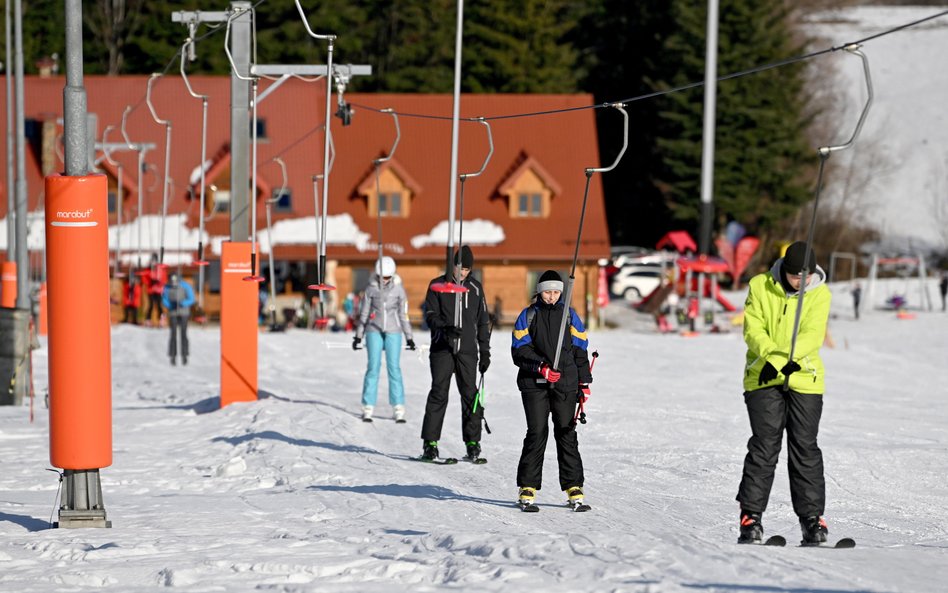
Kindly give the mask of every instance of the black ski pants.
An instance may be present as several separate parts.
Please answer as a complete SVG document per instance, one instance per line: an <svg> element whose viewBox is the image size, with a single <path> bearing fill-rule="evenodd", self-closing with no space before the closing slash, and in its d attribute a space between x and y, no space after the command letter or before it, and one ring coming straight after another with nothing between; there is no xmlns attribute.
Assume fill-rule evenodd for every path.
<svg viewBox="0 0 948 593"><path fill-rule="evenodd" d="M157 318L154 323L157 326L160 322L162 311L161 302L161 293L148 293L148 307L145 316L145 320L146 324L151 322L153 310Z"/></svg>
<svg viewBox="0 0 948 593"><path fill-rule="evenodd" d="M483 408L479 405L476 412L472 412L477 392L476 376L477 368L477 354L454 354L449 351L432 351L429 356L432 379L432 384L427 399L422 428L421 438L426 441L439 441L449 398L450 382L453 374L461 397L461 421L462 437L465 442L481 440L481 428L483 413Z"/></svg>
<svg viewBox="0 0 948 593"><path fill-rule="evenodd" d="M527 390L521 392L527 427L517 474L517 486L541 488L544 455L548 439L550 418L552 417L554 439L556 445L560 487L563 491L572 486L583 486L584 482L583 466L578 446L578 439L573 420L577 403L577 395L569 396L547 388L536 390Z"/></svg>
<svg viewBox="0 0 948 593"><path fill-rule="evenodd" d="M753 434L747 444L748 451L744 461L743 474L737 497L743 511L762 513L766 510L783 437L786 430L788 449L788 469L792 504L797 516L823 515L825 507L825 485L822 453L817 443L817 438L823 403L822 394L804 394L789 390L785 393L777 386L746 392L744 396Z"/></svg>
<svg viewBox="0 0 948 593"><path fill-rule="evenodd" d="M182 360L186 363L189 352L189 344L187 334L187 330L189 315L170 314L169 317L170 336L168 353L173 362L178 352L178 338L180 335L180 349Z"/></svg>

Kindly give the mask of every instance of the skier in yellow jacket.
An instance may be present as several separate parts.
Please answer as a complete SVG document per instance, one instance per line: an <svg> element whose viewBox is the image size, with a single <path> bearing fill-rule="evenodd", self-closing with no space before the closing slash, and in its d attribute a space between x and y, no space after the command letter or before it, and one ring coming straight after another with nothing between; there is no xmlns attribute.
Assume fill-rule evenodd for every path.
<svg viewBox="0 0 948 593"><path fill-rule="evenodd" d="M757 275L750 281L744 316L744 337L747 347L744 381L744 397L752 430L737 499L741 506L740 543L759 543L763 533L761 517L767 506L784 431L787 433L790 488L793 507L800 520L804 544L817 544L826 541L828 531L823 516L825 504L825 486L822 453L816 442L823 403L824 369L819 350L824 341L832 294L825 284L826 274L817 264L815 253L803 242L795 242L768 272ZM793 342L798 303L802 297L803 301L795 342ZM801 292L804 272L806 285ZM791 343L794 357L790 361Z"/></svg>

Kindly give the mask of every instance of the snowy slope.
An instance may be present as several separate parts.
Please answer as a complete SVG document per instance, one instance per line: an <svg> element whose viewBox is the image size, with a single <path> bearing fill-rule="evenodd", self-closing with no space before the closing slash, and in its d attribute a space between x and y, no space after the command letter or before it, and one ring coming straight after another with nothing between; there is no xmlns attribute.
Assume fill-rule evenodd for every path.
<svg viewBox="0 0 948 593"><path fill-rule="evenodd" d="M850 204L859 205L853 212L859 221L880 230L888 243L916 249L924 243L939 249L948 249L948 142L948 116L944 108L944 99L948 91L948 69L944 68L943 57L948 51L948 19L947 15L912 28L867 41L862 48L869 61L874 97L864 128L852 148L832 156L832 162L842 166L826 179L826 197L837 201L845 195ZM805 31L816 39L811 49L823 49L863 39L946 10L947 4L940 7L854 7L808 15ZM826 130L825 144L841 144L850 139L867 96L862 65L859 59L841 51L818 58L836 71L834 80L820 79L817 83L829 85L830 95L818 106L837 114L836 128Z"/></svg>
<svg viewBox="0 0 948 593"><path fill-rule="evenodd" d="M855 536L860 547L850 551L736 546L738 509L734 499L749 431L740 390L744 348L739 332L687 339L627 328L593 333L590 342L600 353L587 425L579 427L591 513L574 514L561 507L552 443L548 451L540 514L523 514L513 507L516 465L525 427L508 352L509 333L496 331L486 410L493 434L483 437L487 465L430 466L407 460L420 452L420 422L429 379L426 358L406 351L402 362L411 421L401 426L391 422L382 384L378 421L365 425L357 417L365 354L349 349L351 335L298 331L260 335L260 401L218 409L219 331L193 328L191 365L171 368L165 359L166 331L118 325L113 332L114 465L101 471L111 529L48 530L57 494L57 477L48 471L47 415L40 402L32 425L26 408L0 407L0 592L143 591L169 587L182 591L448 591L799 592L922 593L943 591L948 559L948 397L941 378L948 344L948 314L919 312L915 320L897 320L892 312L868 312L859 323L852 321L844 287L838 287L831 330L837 347L824 350L829 373L821 443L826 458L830 536ZM794 545L799 537L788 494L786 470L780 467L765 525L769 533L783 533ZM456 393L449 408L441 446L445 455L462 454ZM34 351L39 394L47 385L46 348Z"/></svg>

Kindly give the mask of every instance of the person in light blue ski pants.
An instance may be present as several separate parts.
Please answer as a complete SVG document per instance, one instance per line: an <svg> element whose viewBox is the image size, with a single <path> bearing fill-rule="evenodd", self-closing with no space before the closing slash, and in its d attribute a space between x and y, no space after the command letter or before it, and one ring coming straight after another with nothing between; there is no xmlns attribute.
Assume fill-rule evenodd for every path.
<svg viewBox="0 0 948 593"><path fill-rule="evenodd" d="M402 335L398 333L383 333L373 331L365 333L365 346L368 357L368 364L363 386L362 406L375 406L377 398L377 392L381 363L381 356L384 348L389 389L389 402L391 406L404 405L404 391L399 359L402 346Z"/></svg>

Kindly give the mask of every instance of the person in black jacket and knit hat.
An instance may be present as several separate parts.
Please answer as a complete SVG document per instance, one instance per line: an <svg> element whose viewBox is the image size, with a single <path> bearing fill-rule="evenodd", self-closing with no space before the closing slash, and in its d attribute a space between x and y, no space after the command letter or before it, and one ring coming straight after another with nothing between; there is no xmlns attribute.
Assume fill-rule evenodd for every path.
<svg viewBox="0 0 948 593"><path fill-rule="evenodd" d="M427 399L422 428L423 451L422 460L433 461L439 457L438 443L440 439L447 405L451 378L455 377L461 398L461 415L462 435L466 448L466 457L473 461L480 457L483 408L473 409L477 393L477 372L485 373L490 363L490 333L489 318L483 286L471 275L475 259L469 246L465 245L455 254L455 264L461 267L456 281L453 275L442 275L430 281L425 300L425 320L431 332L430 364L432 383ZM439 292L433 289L433 285L441 285L453 281L468 290L462 293Z"/></svg>
<svg viewBox="0 0 948 593"><path fill-rule="evenodd" d="M525 509L533 508L536 491L541 489L543 460L549 433L549 421L552 416L554 440L556 444L560 487L567 495L570 507L584 511L584 475L575 426L576 405L589 396L589 385L592 381L587 351L588 341L584 324L572 307L566 308L562 299L564 284L560 274L550 269L541 275L537 284L535 301L521 312L515 323L512 338L512 358L519 371L516 383L521 392L527 427L517 474L520 506ZM569 316L562 343L556 344L564 311ZM560 353L559 368L553 368L558 349Z"/></svg>

